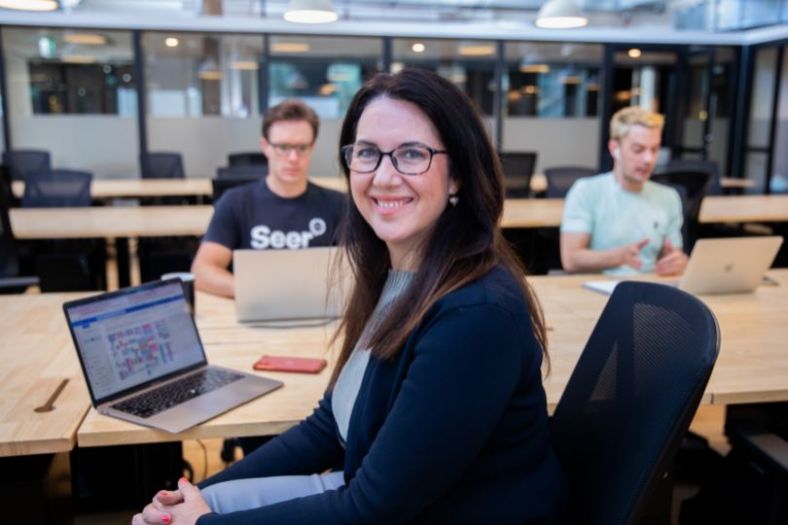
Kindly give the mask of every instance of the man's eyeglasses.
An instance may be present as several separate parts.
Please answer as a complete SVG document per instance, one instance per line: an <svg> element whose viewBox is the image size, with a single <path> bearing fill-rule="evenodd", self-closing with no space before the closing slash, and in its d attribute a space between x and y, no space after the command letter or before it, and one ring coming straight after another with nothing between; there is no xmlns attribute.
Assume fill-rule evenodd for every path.
<svg viewBox="0 0 788 525"><path fill-rule="evenodd" d="M269 143L276 153L284 157L289 156L291 152L295 152L299 156L303 155L308 152L312 148L312 144L299 144L277 143Z"/></svg>
<svg viewBox="0 0 788 525"><path fill-rule="evenodd" d="M375 146L362 144L350 144L340 148L347 167L352 171L363 174L373 172L378 169L384 156L389 156L393 166L399 173L406 175L419 175L429 171L434 154L447 154L447 150L438 150L419 143L402 144L393 150L385 152Z"/></svg>

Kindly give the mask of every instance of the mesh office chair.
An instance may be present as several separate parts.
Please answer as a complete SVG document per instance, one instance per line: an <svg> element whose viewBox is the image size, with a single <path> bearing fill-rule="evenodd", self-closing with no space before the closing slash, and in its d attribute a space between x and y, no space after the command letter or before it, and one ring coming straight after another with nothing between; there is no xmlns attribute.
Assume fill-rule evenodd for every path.
<svg viewBox="0 0 788 525"><path fill-rule="evenodd" d="M43 171L51 169L51 162L49 152L44 150L10 150L3 153L3 164L8 167L10 174L11 180L25 180L28 173Z"/></svg>
<svg viewBox="0 0 788 525"><path fill-rule="evenodd" d="M103 240L87 239L37 241L34 251L34 269L40 280L41 292L96 290L105 288L105 268L106 254ZM92 173L69 170L50 170L45 172L28 173L21 207L88 207L91 203L90 187L92 179Z"/></svg>
<svg viewBox="0 0 788 525"><path fill-rule="evenodd" d="M218 177L211 180L212 184L212 194L213 202L216 203L221 196L228 190L234 187L258 181L262 178L260 177L239 176L231 177L226 176L221 178Z"/></svg>
<svg viewBox="0 0 788 525"><path fill-rule="evenodd" d="M232 153L228 155L228 165L231 167L235 166L262 165L268 165L268 158L262 152L240 152L238 153Z"/></svg>
<svg viewBox="0 0 788 525"><path fill-rule="evenodd" d="M181 154L179 153L163 152L149 153L140 154L141 175L143 179L181 178L185 178Z"/></svg>
<svg viewBox="0 0 788 525"><path fill-rule="evenodd" d="M642 514L651 493L666 472L698 406L719 351L719 328L713 313L696 297L672 287L644 282L622 282L615 289L597 323L573 372L552 418L553 443L570 484L570 501L564 523L614 525L634 523Z"/></svg>
<svg viewBox="0 0 788 525"><path fill-rule="evenodd" d="M20 264L17 246L11 227L9 215L10 192L6 185L0 185L0 294L24 292L28 287L38 285L39 281L37 277L31 276L20 276ZM6 178L8 169L3 165L0 169L0 178Z"/></svg>
<svg viewBox="0 0 788 525"><path fill-rule="evenodd" d="M500 152L499 155L505 177L506 193L506 198L527 198L530 194L530 184L536 162L537 156L537 152Z"/></svg>
<svg viewBox="0 0 788 525"><path fill-rule="evenodd" d="M595 175L598 171L592 168L572 166L558 166L544 169L544 173L547 183L546 194L547 198L561 198L565 197L571 186L576 180L583 177Z"/></svg>
<svg viewBox="0 0 788 525"><path fill-rule="evenodd" d="M93 177L91 173L72 170L58 169L29 173L25 183L25 189L21 203L22 207L79 207L90 206L91 202L90 188Z"/></svg>
<svg viewBox="0 0 788 525"><path fill-rule="evenodd" d="M268 166L267 165L240 165L224 167L218 167L216 177L220 179L229 178L246 178L250 179L255 178L260 178L266 176L268 172Z"/></svg>
<svg viewBox="0 0 788 525"><path fill-rule="evenodd" d="M709 174L709 179L706 188L706 195L723 195L718 164L714 161L710 160L688 159L672 159L661 169L655 173L659 174L677 172L704 172Z"/></svg>
<svg viewBox="0 0 788 525"><path fill-rule="evenodd" d="M676 188L682 198L684 217L683 233L684 237L685 249L689 252L697 239L699 232L699 216L702 202L707 190L711 176L708 172L700 171L668 171L652 175L651 181L667 185Z"/></svg>

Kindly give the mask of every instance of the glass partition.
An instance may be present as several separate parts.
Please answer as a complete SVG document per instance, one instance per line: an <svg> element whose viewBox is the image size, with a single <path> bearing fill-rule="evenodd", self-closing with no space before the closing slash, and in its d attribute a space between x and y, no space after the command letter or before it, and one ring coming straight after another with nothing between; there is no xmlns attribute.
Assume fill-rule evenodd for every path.
<svg viewBox="0 0 788 525"><path fill-rule="evenodd" d="M567 165L596 167L599 144L599 126L598 121L601 66L603 58L603 46L592 44L507 42L505 46L506 75L503 82L505 91L503 151L535 151L537 155L536 172L548 167Z"/></svg>
<svg viewBox="0 0 788 525"><path fill-rule="evenodd" d="M149 151L179 152L182 156L186 177L213 177L218 167L227 165L227 155L236 152L259 151L260 125L259 90L258 73L264 59L263 37L259 35L242 35L150 32L144 34L142 40L146 78L148 147Z"/></svg>
<svg viewBox="0 0 788 525"><path fill-rule="evenodd" d="M338 146L340 127L351 99L365 81L382 69L383 39L377 38L324 37L315 36L287 35L289 36L270 36L270 61L268 67L268 105L273 105L287 98L299 98L316 110L321 119L320 131L313 154L310 172L311 176L337 176L339 172L338 157Z"/></svg>
<svg viewBox="0 0 788 525"><path fill-rule="evenodd" d="M131 32L118 31L34 28L4 28L2 33L7 82L7 91L12 146L17 149L42 149L50 151L53 167L86 170L98 178L132 176L136 171L138 148L136 82L134 76Z"/></svg>

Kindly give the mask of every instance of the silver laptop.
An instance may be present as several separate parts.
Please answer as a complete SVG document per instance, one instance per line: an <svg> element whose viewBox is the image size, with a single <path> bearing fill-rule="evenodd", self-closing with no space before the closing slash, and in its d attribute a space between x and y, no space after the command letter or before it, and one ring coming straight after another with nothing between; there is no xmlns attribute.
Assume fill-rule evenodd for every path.
<svg viewBox="0 0 788 525"><path fill-rule="evenodd" d="M180 281L164 280L66 303L63 307L94 406L100 413L169 432L180 432L282 386L282 382L225 368L209 366Z"/></svg>
<svg viewBox="0 0 788 525"><path fill-rule="evenodd" d="M684 272L678 283L679 288L694 294L750 293L761 283L766 272L771 266L783 241L781 236L766 236L764 237L750 237L699 239L695 244Z"/></svg>
<svg viewBox="0 0 788 525"><path fill-rule="evenodd" d="M348 289L347 280L349 273L346 265L339 267L338 282L334 281L334 267L339 248L331 247L319 247L294 250L234 250L233 256L236 314L240 322L320 320L334 318L341 315Z"/></svg>

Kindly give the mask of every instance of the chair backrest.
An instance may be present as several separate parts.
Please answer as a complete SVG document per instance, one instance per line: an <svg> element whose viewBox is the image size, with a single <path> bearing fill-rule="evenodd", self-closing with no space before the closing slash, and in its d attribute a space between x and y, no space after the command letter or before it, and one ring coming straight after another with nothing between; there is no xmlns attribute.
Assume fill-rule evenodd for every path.
<svg viewBox="0 0 788 525"><path fill-rule="evenodd" d="M677 189L683 201L684 221L684 234L686 247L691 248L698 235L700 209L708 187L711 175L708 171L679 171L667 171L652 175L651 181L671 186Z"/></svg>
<svg viewBox="0 0 788 525"><path fill-rule="evenodd" d="M236 165L238 166L219 167L217 170L217 178L259 178L267 175L268 171L267 165Z"/></svg>
<svg viewBox="0 0 788 525"><path fill-rule="evenodd" d="M574 182L578 179L583 177L595 175L598 171L593 168L573 166L559 166L544 169L544 173L547 183L546 196L549 198L564 198Z"/></svg>
<svg viewBox="0 0 788 525"><path fill-rule="evenodd" d="M675 172L705 172L709 174L709 178L706 190L706 195L719 195L723 194L721 183L719 167L716 161L711 160L689 159L672 159L660 170L655 173L661 174Z"/></svg>
<svg viewBox="0 0 788 525"><path fill-rule="evenodd" d="M172 152L158 152L150 153L141 154L140 158L141 174L143 179L181 178L185 178L181 154Z"/></svg>
<svg viewBox="0 0 788 525"><path fill-rule="evenodd" d="M232 153L228 155L228 165L232 166L265 165L269 164L267 158L262 152L240 152L238 153Z"/></svg>
<svg viewBox="0 0 788 525"><path fill-rule="evenodd" d="M11 195L8 186L4 184L0 184L0 277L13 277L18 275L19 269L19 265L17 249L10 222L9 211L11 199ZM4 164L0 168L0 177L4 178L8 176L8 169Z"/></svg>
<svg viewBox="0 0 788 525"><path fill-rule="evenodd" d="M511 198L528 197L530 193L530 183L536 163L537 157L537 152L500 152L499 156L502 166L505 178L506 190L506 196Z"/></svg>
<svg viewBox="0 0 788 525"><path fill-rule="evenodd" d="M22 207L70 207L91 206L90 186L93 177L91 173L72 170L57 169L27 174L25 189L21 203Z"/></svg>
<svg viewBox="0 0 788 525"><path fill-rule="evenodd" d="M10 150L3 153L3 162L9 169L11 180L25 180L28 173L50 170L51 166L50 153L44 150Z"/></svg>
<svg viewBox="0 0 788 525"><path fill-rule="evenodd" d="M632 523L640 515L652 489L667 470L698 406L719 351L719 329L713 313L696 297L669 286L651 283L624 281L616 287L601 315L578 361L552 418L552 437L555 448L569 481L570 499L568 523L616 525Z"/></svg>
<svg viewBox="0 0 788 525"><path fill-rule="evenodd" d="M213 203L217 202L224 192L234 187L256 181L258 181L263 177L259 176L227 176L223 177L219 177L212 179L212 185Z"/></svg>

